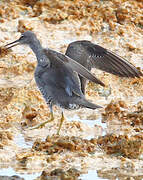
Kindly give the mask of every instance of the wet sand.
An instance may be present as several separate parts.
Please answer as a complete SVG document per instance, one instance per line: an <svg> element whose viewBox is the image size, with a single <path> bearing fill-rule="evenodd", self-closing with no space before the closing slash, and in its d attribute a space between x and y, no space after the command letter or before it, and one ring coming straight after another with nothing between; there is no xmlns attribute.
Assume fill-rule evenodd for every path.
<svg viewBox="0 0 143 180"><path fill-rule="evenodd" d="M96 111L84 109L73 111L65 111L66 119L62 127L60 137L56 136L59 120L61 113L59 107L54 107L54 111L55 121L51 122L41 129L30 130L30 128L49 119L49 110L36 85L34 79L34 70L37 62L33 53L27 46L18 46L0 57L0 129L0 175L6 176L18 175L26 179L42 179L59 175L59 179L90 179L96 178L97 179L143 179L143 89L142 91L143 78L138 78L132 79L122 78L94 69L92 70L93 74L106 84L105 88L89 82L86 91L86 98L105 108ZM28 30L35 32L44 47L48 47L64 53L69 43L76 40L89 40L113 51L126 59L142 71L143 63L143 29L142 12L143 6L141 1L106 1L94 1L90 0L86 1L41 1L16 0L12 1L0 1L0 33L1 31L0 44L1 47L8 43L13 41L20 37L21 32ZM83 174L86 174L85 178Z"/></svg>

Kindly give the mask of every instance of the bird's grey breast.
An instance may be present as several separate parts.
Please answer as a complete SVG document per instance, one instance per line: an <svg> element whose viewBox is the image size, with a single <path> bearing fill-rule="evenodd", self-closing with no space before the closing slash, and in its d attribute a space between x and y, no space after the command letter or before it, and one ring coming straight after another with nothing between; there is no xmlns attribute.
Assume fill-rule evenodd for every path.
<svg viewBox="0 0 143 180"><path fill-rule="evenodd" d="M52 97L51 96L48 92L47 86L46 85L42 76L42 74L44 70L37 66L35 72L35 80L39 90L40 90L41 93L47 104L48 104L52 101Z"/></svg>

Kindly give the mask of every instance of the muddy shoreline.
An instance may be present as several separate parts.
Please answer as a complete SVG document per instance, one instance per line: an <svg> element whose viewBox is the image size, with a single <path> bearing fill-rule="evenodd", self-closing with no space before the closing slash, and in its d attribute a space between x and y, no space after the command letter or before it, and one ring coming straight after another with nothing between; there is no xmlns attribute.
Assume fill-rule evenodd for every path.
<svg viewBox="0 0 143 180"><path fill-rule="evenodd" d="M49 110L38 89L33 78L34 71L36 64L36 58L30 49L25 46L17 46L7 53L0 57L0 143L0 176L7 176L17 175L26 179L54 179L55 177L61 179L93 179L93 177L97 179L143 179L143 89L143 78L138 78L132 79L122 78L94 69L92 71L99 79L105 83L105 88L89 82L86 91L86 98L104 107L103 109L94 111L85 109L73 111L65 111L66 119L62 127L60 137L55 136L57 129L60 116L60 111L56 106L54 109L55 121L48 124L42 129L31 130L30 128L48 119L50 114ZM21 33L27 30L31 30L35 32L44 47L48 47L60 52L65 53L67 47L70 42L77 40L89 40L106 48L116 53L125 58L139 69L143 71L143 27L142 12L143 6L141 1L118 0L114 1L95 1L91 0L83 1L73 1L69 0L51 1L47 0L43 1L16 0L12 1L6 0L0 2L0 47L19 38ZM83 173L87 176L82 177Z"/></svg>

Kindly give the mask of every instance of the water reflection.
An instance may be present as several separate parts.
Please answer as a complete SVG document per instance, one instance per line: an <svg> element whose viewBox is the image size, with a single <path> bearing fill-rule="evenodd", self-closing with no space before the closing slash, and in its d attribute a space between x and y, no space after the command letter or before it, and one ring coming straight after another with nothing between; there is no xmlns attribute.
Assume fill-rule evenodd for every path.
<svg viewBox="0 0 143 180"><path fill-rule="evenodd" d="M14 171L13 168L8 168L6 169L0 169L0 175L3 176L11 176L16 175L22 178L24 178L24 180L33 180L39 176L41 175L41 173L27 174L21 174Z"/></svg>
<svg viewBox="0 0 143 180"><path fill-rule="evenodd" d="M23 134L17 134L19 135L15 136L14 141L18 147L23 148L32 148L33 142L27 141L29 142L26 142Z"/></svg>
<svg viewBox="0 0 143 180"><path fill-rule="evenodd" d="M112 170L105 170L107 171L103 170L105 171L101 170L97 171L98 176L104 179L107 178L109 180L126 180L130 179L141 180L143 179L143 175L138 175L141 173L137 172L139 173L135 173L134 171L130 171L129 169L124 170L126 169L123 170L115 168L110 169Z"/></svg>
<svg viewBox="0 0 143 180"><path fill-rule="evenodd" d="M84 174L80 176L81 180L107 180L109 179L103 178L98 177L97 171L89 170L87 174Z"/></svg>
<svg viewBox="0 0 143 180"><path fill-rule="evenodd" d="M102 116L100 115L96 120L92 120L84 119L85 120L79 119L81 118L77 115L72 116L74 117L68 117L68 121L75 121L75 120L83 123L84 124L85 124L90 127L93 128L93 133L91 132L89 133L88 131L86 138L86 139L90 140L91 139L99 136L103 136L106 135L106 131L107 127L106 123L103 123L102 120Z"/></svg>

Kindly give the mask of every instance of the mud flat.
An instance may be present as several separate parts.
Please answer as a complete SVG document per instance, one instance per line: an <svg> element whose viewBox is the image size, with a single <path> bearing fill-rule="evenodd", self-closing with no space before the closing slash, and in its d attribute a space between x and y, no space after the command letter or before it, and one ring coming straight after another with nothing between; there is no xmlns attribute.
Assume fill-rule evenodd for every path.
<svg viewBox="0 0 143 180"><path fill-rule="evenodd" d="M21 33L27 30L32 30L37 35L44 47L48 47L64 53L69 43L76 40L89 40L113 51L126 59L142 71L143 67L143 24L142 13L143 5L141 0L135 1L119 0L113 1L85 0L87 1L53 0L38 1L22 0L7 1L1 0L0 6L0 92L0 179L35 179L39 180L46 179L60 179L71 180L80 179L84 180L97 179L143 179L143 78L130 79L122 78L94 69L92 72L102 81L106 84L105 88L89 82L86 91L86 97L96 103L105 107L97 111L83 109L75 111L64 111L67 119L62 126L60 137L55 135L57 130L60 116L60 112L58 108L54 106L55 121L48 124L41 129L30 130L30 128L48 119L50 114L48 108L36 86L33 75L36 64L36 58L29 48L24 46L13 47L11 51L5 51L4 45L17 39Z"/></svg>

